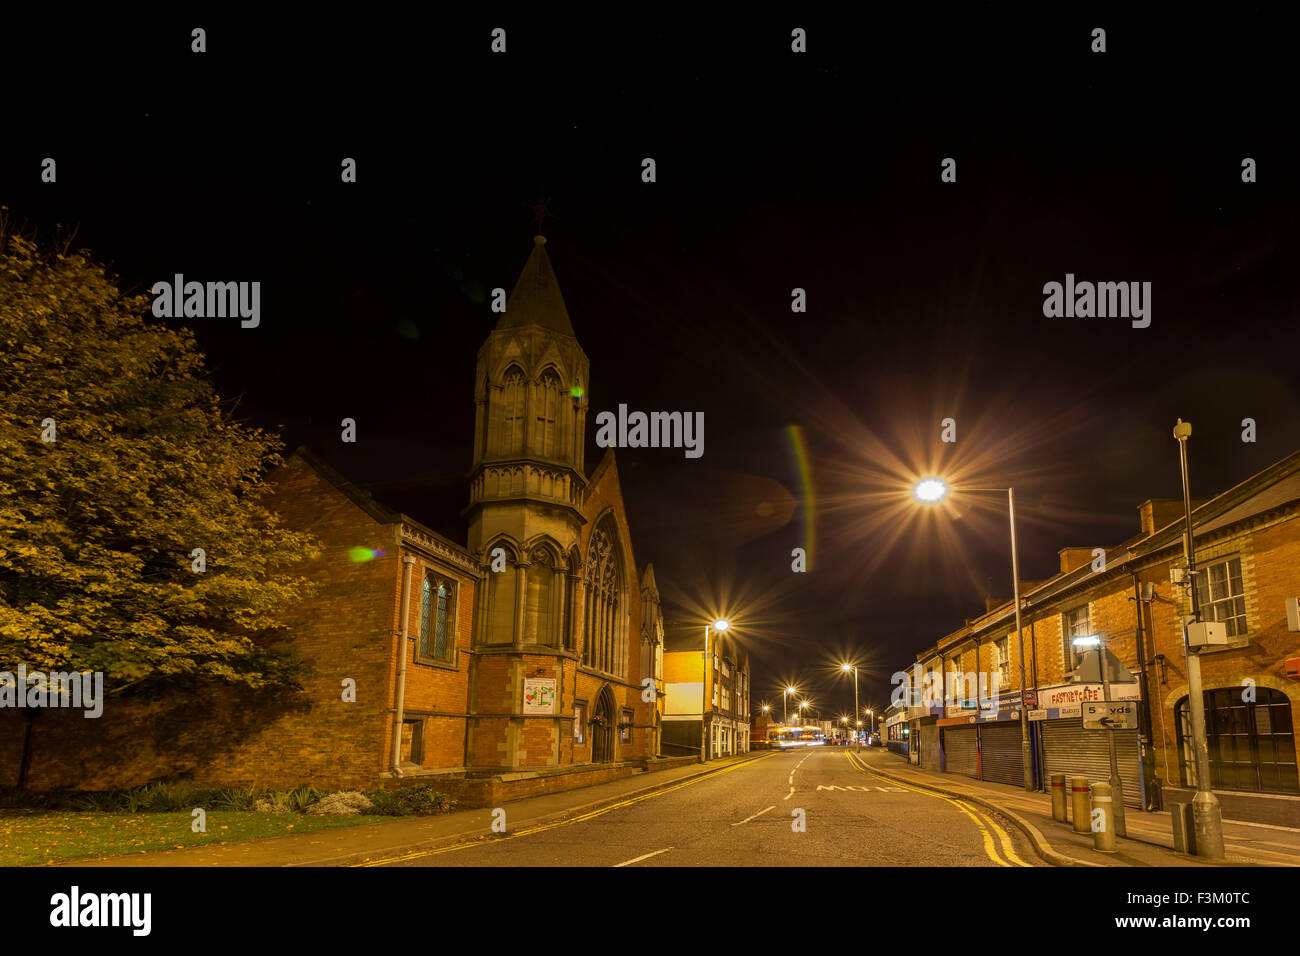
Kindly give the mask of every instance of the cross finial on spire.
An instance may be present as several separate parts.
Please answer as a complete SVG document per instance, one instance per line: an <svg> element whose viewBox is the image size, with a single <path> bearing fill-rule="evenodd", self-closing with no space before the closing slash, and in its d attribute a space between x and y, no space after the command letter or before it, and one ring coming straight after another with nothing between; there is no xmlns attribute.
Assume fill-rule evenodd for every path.
<svg viewBox="0 0 1300 956"><path fill-rule="evenodd" d="M554 215L549 210L549 206L550 198L545 199L541 199L537 202L529 205L533 211L536 221L538 234L541 234L544 218Z"/></svg>

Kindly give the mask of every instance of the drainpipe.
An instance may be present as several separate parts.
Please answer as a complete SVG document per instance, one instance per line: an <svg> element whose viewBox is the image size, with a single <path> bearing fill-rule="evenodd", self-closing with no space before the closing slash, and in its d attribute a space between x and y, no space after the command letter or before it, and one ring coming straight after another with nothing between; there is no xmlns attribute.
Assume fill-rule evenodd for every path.
<svg viewBox="0 0 1300 956"><path fill-rule="evenodd" d="M400 766L400 755L404 708L404 699L407 644L409 632L409 615L412 572L417 559L410 555L404 555L404 572L400 605L400 634L397 659L397 681L391 768L396 777L402 777L403 773Z"/></svg>
<svg viewBox="0 0 1300 956"><path fill-rule="evenodd" d="M1143 746L1141 757L1144 791L1143 798L1143 808L1149 810L1157 809L1157 790L1154 779L1154 746L1150 702L1150 692L1147 673L1147 651L1144 636L1144 608L1142 584L1137 573L1132 573L1136 622L1135 648L1138 656L1140 701L1138 710L1139 722L1139 733Z"/></svg>

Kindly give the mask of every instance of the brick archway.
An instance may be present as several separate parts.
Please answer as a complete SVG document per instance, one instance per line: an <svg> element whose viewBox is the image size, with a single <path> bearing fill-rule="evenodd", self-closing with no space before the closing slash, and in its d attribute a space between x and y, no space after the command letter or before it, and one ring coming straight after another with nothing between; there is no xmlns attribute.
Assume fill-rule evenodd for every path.
<svg viewBox="0 0 1300 956"><path fill-rule="evenodd" d="M615 758L615 742L617 730L617 708L611 686L606 682L601 688L597 695L593 713L592 740L592 762L597 763L613 762Z"/></svg>

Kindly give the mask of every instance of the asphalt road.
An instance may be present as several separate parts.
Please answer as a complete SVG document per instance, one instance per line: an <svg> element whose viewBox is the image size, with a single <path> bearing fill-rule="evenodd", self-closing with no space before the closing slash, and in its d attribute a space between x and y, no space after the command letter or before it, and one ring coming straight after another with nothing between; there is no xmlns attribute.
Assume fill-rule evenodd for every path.
<svg viewBox="0 0 1300 956"><path fill-rule="evenodd" d="M509 831L509 805L505 809L507 832L470 843L397 855L368 865L413 866L1005 866L1043 865L1018 829L976 805L897 783L864 770L843 747L773 753L569 820Z"/></svg>

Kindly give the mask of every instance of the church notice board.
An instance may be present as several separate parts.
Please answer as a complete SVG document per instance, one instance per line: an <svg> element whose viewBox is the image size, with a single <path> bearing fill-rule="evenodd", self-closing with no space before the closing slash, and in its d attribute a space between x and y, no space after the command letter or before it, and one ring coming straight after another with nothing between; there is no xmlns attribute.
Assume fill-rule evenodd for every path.
<svg viewBox="0 0 1300 956"><path fill-rule="evenodd" d="M524 680L522 713L526 715L547 715L556 713L556 678L528 678Z"/></svg>

